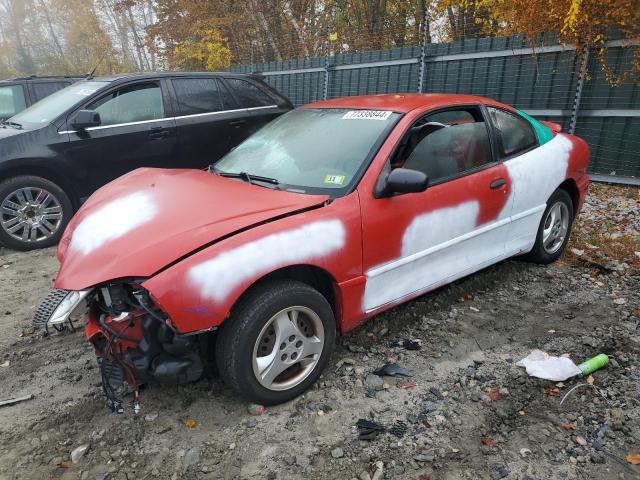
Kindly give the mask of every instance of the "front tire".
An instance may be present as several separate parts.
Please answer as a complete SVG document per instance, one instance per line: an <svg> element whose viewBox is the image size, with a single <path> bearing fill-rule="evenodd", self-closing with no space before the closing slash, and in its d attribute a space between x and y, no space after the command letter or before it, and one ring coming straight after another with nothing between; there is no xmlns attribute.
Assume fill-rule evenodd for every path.
<svg viewBox="0 0 640 480"><path fill-rule="evenodd" d="M60 187L54 183L41 177L24 175L13 177L0 183L0 242L10 248L23 251L36 249L55 245L59 240L73 213L73 209L70 199Z"/></svg>
<svg viewBox="0 0 640 480"><path fill-rule="evenodd" d="M266 405L278 404L293 399L309 388L319 377L326 365L333 350L335 339L335 320L331 307L323 295L308 285L301 282L290 280L279 280L266 283L257 287L241 299L221 328L216 343L216 361L222 377L231 388L249 400Z"/></svg>
<svg viewBox="0 0 640 480"><path fill-rule="evenodd" d="M542 217L538 230L533 250L525 257L534 262L542 264L548 264L557 260L562 254L568 242L570 236L574 215L573 202L569 194L564 189L556 189L547 202L547 206Z"/></svg>

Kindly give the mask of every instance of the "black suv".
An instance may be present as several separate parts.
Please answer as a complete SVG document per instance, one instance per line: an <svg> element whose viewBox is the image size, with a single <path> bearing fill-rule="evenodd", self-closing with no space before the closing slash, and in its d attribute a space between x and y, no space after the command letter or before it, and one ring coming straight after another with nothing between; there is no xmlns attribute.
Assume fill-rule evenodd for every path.
<svg viewBox="0 0 640 480"><path fill-rule="evenodd" d="M87 78L53 94L0 124L0 243L21 250L45 247L57 242L74 211L96 189L123 174L139 167L203 168L215 162L246 137L274 118L294 108L291 103L257 76L226 73L191 73L138 74L105 78Z"/></svg>
<svg viewBox="0 0 640 480"><path fill-rule="evenodd" d="M56 76L32 76L0 81L0 121L9 118L25 109L40 100L86 77Z"/></svg>

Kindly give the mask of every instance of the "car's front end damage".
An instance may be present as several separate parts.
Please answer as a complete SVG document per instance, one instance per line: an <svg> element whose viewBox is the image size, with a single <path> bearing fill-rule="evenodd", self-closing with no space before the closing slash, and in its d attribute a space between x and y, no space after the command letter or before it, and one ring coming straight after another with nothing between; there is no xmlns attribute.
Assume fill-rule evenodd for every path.
<svg viewBox="0 0 640 480"><path fill-rule="evenodd" d="M207 373L213 358L213 339L217 328L227 316L229 309L223 304L214 308L201 302L182 305L181 301L193 293L193 288L181 284L188 276L177 276L173 272L204 249L237 238L239 233L247 234L257 227L271 224L273 220L323 205L327 197L296 194L258 187L202 171L141 169L126 175L97 191L82 207L68 225L58 247L57 256L61 266L52 291L42 304L42 310L33 323L43 328L80 325L78 315L84 319L86 337L95 349L109 407L115 411L123 411L122 393L129 387L133 391L136 410L139 386L151 381L175 384L197 381ZM202 205L212 205L210 209L185 210L173 200L187 196Z"/></svg>
<svg viewBox="0 0 640 480"><path fill-rule="evenodd" d="M210 333L187 335L177 333L170 320L153 301L147 291L134 281L130 283L113 283L96 288L88 295L85 331L85 336L95 349L101 374L102 384L109 408L119 413L125 409L119 392L126 383L133 391L134 399L133 411L138 412L138 388L151 380L173 384L192 382L202 378L208 367Z"/></svg>

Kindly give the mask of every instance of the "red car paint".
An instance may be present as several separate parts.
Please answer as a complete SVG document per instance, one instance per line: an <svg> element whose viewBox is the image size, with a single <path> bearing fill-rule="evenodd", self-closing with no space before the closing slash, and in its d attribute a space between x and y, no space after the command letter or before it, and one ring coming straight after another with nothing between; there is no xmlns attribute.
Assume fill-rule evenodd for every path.
<svg viewBox="0 0 640 480"><path fill-rule="evenodd" d="M306 260L304 264L323 270L333 281L337 327L342 332L352 329L368 317L489 264L491 259L372 308L364 308L368 273L403 256L403 237L417 216L471 204L479 206L473 230L491 229L494 223L502 222L505 235L509 235L509 224L499 217L514 194L514 181L504 163L498 163L479 172L428 188L425 192L378 199L373 194L375 185L401 137L415 120L429 111L455 105L490 105L514 112L513 108L485 98L461 95L400 94L344 98L310 104L309 108L341 108L391 110L404 114L375 156L356 189L343 197L328 202L328 197L276 191L199 171L173 170L138 170L102 188L84 205L68 227L58 252L61 268L55 287L76 290L90 288L112 280L131 277L139 279L162 311L168 315L174 328L181 333L201 331L220 325L246 289L275 270L292 265L286 261L259 271L237 284L222 301L209 301L188 281L188 273L193 267L260 239L316 222L339 220L344 228L344 246L337 251ZM115 196L141 189L156 195L161 214L143 226L100 246L87 255L67 250L75 229L84 219ZM584 199L588 183L587 173L588 148L583 140L567 134L558 134L571 144L567 170L555 185L546 185L553 190L566 180L579 210ZM490 189L490 183L503 178L506 184L497 189ZM95 318L87 330L96 333ZM532 165L532 181L539 170Z"/></svg>

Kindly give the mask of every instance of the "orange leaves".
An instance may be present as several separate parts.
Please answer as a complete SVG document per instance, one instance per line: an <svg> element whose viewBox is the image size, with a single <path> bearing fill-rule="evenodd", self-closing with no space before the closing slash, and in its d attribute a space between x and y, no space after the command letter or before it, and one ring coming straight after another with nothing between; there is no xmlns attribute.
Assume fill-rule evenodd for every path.
<svg viewBox="0 0 640 480"><path fill-rule="evenodd" d="M640 452L638 453L629 453L626 457L627 462L634 465L640 465Z"/></svg>

